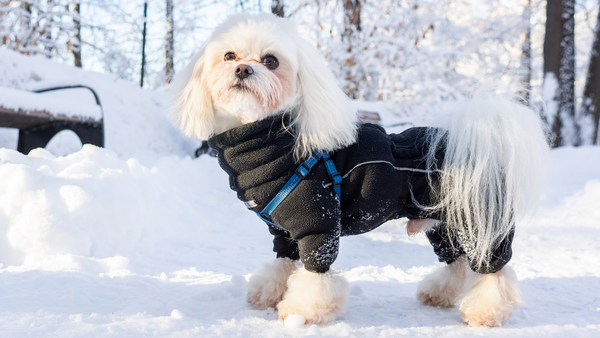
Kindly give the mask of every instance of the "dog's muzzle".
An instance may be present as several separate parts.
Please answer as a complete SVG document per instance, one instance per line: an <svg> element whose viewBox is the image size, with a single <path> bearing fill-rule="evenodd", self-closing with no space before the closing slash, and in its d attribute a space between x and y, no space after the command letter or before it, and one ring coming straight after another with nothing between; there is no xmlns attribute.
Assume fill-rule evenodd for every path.
<svg viewBox="0 0 600 338"><path fill-rule="evenodd" d="M248 77L254 73L253 69L249 65L241 64L237 66L235 70L235 74L238 79L242 80Z"/></svg>

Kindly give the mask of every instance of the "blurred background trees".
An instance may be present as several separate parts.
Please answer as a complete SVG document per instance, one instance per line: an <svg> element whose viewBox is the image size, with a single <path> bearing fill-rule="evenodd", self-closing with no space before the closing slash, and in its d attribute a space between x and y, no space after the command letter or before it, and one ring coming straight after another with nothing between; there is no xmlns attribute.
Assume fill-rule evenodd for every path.
<svg viewBox="0 0 600 338"><path fill-rule="evenodd" d="M527 103L543 114L556 145L598 144L598 123L600 116L600 44L598 37L598 2L594 0L402 0L42 0L0 0L0 46L31 55L37 54L91 70L111 73L150 89L163 88L201 47L215 27L228 15L240 12L270 12L296 22L301 33L319 47L349 98L385 102L400 114L434 117L443 102L463 99L466 92L489 82L506 84L510 91L520 92Z"/></svg>

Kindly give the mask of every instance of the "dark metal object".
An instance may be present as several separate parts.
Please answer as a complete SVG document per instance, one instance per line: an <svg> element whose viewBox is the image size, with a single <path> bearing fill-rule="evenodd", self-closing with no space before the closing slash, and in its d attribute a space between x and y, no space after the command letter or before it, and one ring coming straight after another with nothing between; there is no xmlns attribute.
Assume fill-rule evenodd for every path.
<svg viewBox="0 0 600 338"><path fill-rule="evenodd" d="M272 13L280 17L284 17L284 1L282 0L273 0L272 2L271 9Z"/></svg>
<svg viewBox="0 0 600 338"><path fill-rule="evenodd" d="M195 157L199 157L204 154L207 154L212 157L217 157L217 151L209 146L207 141L202 141L202 145L195 151Z"/></svg>
<svg viewBox="0 0 600 338"><path fill-rule="evenodd" d="M146 37L147 15L147 8L148 4L146 0L144 3L144 19L142 37L143 38L142 43L142 58L141 73L140 86L142 89L144 84L145 62L145 55Z"/></svg>
<svg viewBox="0 0 600 338"><path fill-rule="evenodd" d="M31 112L17 111L17 114L9 111L4 108L0 109L0 114L1 126L19 129L19 136L17 150L22 153L26 154L33 149L46 146L51 139L58 133L63 130L72 130L79 138L83 144L89 143L100 147L104 147L103 110L99 97L93 89L87 86L81 85L73 85L48 88L32 91L38 93L66 89L84 88L90 90L94 96L96 103L100 108L101 114L101 120L86 119L86 120L55 117L45 112Z"/></svg>

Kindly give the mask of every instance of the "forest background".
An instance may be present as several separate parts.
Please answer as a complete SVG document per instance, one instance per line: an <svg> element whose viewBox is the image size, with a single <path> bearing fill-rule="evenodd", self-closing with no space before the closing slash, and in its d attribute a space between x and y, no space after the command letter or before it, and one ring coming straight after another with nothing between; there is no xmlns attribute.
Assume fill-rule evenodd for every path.
<svg viewBox="0 0 600 338"><path fill-rule="evenodd" d="M600 67L598 39L598 0L494 0L488 1L466 0L136 0L0 0L0 46L30 55L37 54L88 70L110 73L149 89L164 89L173 77L202 46L216 25L233 13L267 11L294 21L302 34L319 48L348 96L354 99L384 102L399 115L435 115L444 102L462 100L471 91L486 83L505 84L501 90L519 92L524 102L539 111L548 126L554 146L599 144L600 96Z"/></svg>

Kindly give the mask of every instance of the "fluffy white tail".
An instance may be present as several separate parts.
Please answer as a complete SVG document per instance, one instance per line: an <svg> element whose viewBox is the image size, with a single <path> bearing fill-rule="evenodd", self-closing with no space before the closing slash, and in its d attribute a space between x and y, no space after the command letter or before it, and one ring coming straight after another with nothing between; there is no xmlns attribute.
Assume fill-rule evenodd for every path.
<svg viewBox="0 0 600 338"><path fill-rule="evenodd" d="M427 160L430 167L435 167L435 155L441 148L445 148L444 162L441 168L439 184L434 190L434 203L428 210L442 214L444 220L448 225L449 235L458 235L469 258L478 268L488 264L490 256L496 245L508 235L516 220L529 212L538 201L548 154L548 147L542 123L537 113L513 100L490 95L481 95L459 105L448 120L438 129L432 129L430 136L431 145Z"/></svg>

